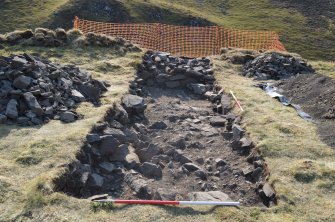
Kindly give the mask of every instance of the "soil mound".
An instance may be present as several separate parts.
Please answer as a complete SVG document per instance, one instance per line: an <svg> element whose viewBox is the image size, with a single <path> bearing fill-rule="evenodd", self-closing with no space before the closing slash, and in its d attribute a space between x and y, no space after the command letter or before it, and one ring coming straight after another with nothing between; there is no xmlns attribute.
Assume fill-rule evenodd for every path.
<svg viewBox="0 0 335 222"><path fill-rule="evenodd" d="M65 122L74 122L78 117L74 110L79 103L85 101L89 101L99 106L99 99L102 92L107 90L108 83L93 79L88 73L72 65L67 65L63 66L43 59L26 54L7 57L0 57L0 123L11 123L15 122L21 125L39 125L47 122L51 119L59 119Z"/></svg>
<svg viewBox="0 0 335 222"><path fill-rule="evenodd" d="M77 160L70 165L68 173L62 175L56 183L57 189L75 196L87 198L93 195L107 194L113 197L130 199L197 200L213 200L213 194L221 200L226 200L230 199L238 201L245 205L256 205L262 200L267 205L276 200L275 190L266 182L269 174L264 160L239 124L240 119L230 112L231 108L230 99L220 87L216 87L210 60L205 58L193 59L173 57L163 53L148 52L143 58L143 63L139 65L136 80L130 84L130 94L125 95L122 99L121 104L115 104L103 121L97 124L89 135Z"/></svg>
<svg viewBox="0 0 335 222"><path fill-rule="evenodd" d="M274 52L272 53L265 53L259 56L254 59L249 61L244 65L242 75L249 77L253 77L258 80L267 80L272 79L276 80L285 79L289 78L298 74L307 74L314 73L314 69L304 61L300 59L290 55L281 54Z"/></svg>
<svg viewBox="0 0 335 222"><path fill-rule="evenodd" d="M312 75L298 75L294 77L276 84L276 86L282 90L282 94L291 99L293 103L300 105L304 111L320 122L319 127L320 137L329 145L335 148L335 80L329 77L318 74Z"/></svg>

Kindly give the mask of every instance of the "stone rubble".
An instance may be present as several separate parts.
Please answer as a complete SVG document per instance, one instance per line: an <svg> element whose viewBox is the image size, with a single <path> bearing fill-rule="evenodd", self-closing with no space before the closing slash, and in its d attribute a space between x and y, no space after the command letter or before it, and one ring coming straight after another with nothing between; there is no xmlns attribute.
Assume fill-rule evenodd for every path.
<svg viewBox="0 0 335 222"><path fill-rule="evenodd" d="M56 47L67 46L71 46L79 48L90 46L95 46L114 49L122 53L131 52L137 52L141 51L138 47L134 45L130 42L122 38L117 37L113 37L102 34L97 34L90 32L85 34L78 30L73 29L68 31L60 28L54 30L43 28L37 28L34 30L18 30L0 35L0 37L3 36L3 39L0 38L0 43L6 43L12 45L18 44L26 46Z"/></svg>
<svg viewBox="0 0 335 222"><path fill-rule="evenodd" d="M281 54L274 52L272 53L265 53L260 55L254 59L249 61L244 64L242 75L249 77L253 77L257 80L267 80L272 79L276 80L285 79L289 78L298 74L311 74L315 72L313 68L304 61L300 59L290 55Z"/></svg>
<svg viewBox="0 0 335 222"><path fill-rule="evenodd" d="M131 198L175 200L179 198L194 200L231 200L230 195L222 192L222 188L233 191L229 194L240 195L242 202L249 203L242 198L245 193L250 192L254 195L256 190L265 204L276 200L274 189L265 182L268 176L266 165L246 133L239 124L239 119L230 112L232 108L223 90L215 85L215 81L209 60L205 58L191 59L173 57L163 53L150 51L143 57L143 62L139 67L136 80L130 84L129 94L124 95L120 104L114 104L102 122L97 123L93 128L91 133L87 135L87 140L75 162L69 166L69 172L60 177L57 183L58 189L78 197L90 197L104 192L116 197ZM182 90L187 87L191 94L183 97L191 96L198 99L207 100L208 109L184 105L178 98L165 106L156 103L156 97L149 94L166 90ZM218 151L213 151L210 157L206 156L211 146L221 149L230 149L228 157L215 156ZM153 116L160 111L167 114L152 121L145 116L148 107L155 108ZM200 92L189 84L202 84L206 90ZM220 110L211 108L220 106L224 96L225 108ZM170 188L180 182L182 188ZM235 168L236 164L241 164L248 167ZM162 186L170 180L174 185ZM237 158L242 162L236 163ZM150 92L148 87L153 87ZM166 113L165 108L170 109Z"/></svg>
<svg viewBox="0 0 335 222"><path fill-rule="evenodd" d="M0 107L1 123L15 123L25 126L40 125L54 119L59 119L66 123L73 122L79 118L75 111L78 104L85 101L89 101L98 106L101 93L105 91L109 84L99 80L92 79L88 72L80 69L72 65L67 65L63 66L43 59L26 54L22 55L16 55L8 57L0 56Z"/></svg>

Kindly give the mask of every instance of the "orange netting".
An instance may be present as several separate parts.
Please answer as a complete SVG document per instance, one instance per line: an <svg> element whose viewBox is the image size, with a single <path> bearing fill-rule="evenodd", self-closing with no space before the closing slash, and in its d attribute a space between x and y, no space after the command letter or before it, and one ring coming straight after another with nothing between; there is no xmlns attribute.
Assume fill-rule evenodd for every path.
<svg viewBox="0 0 335 222"><path fill-rule="evenodd" d="M178 56L199 57L220 54L220 49L224 47L239 48L257 50L267 50L286 51L284 46L280 41L277 33L270 31L251 31L228 29L218 26L199 27L179 26L170 25L155 23L133 24L111 23L107 23L84 20L76 17L74 21L74 28L80 30L85 33L92 32L118 37L122 37L145 48L155 50L167 52Z"/></svg>

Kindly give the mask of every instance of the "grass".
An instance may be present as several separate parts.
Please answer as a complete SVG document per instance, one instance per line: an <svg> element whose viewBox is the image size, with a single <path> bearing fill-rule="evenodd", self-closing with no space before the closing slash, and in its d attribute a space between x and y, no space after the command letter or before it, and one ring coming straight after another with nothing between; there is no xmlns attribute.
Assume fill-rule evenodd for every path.
<svg viewBox="0 0 335 222"><path fill-rule="evenodd" d="M248 1L234 0L230 0L229 2L220 0L204 1L204 4L196 4L194 0L146 0L147 4L169 9L173 11L180 12L208 20L209 22L232 28L252 30L270 30L277 31L280 35L282 41L288 50L292 52L296 52L307 58L317 60L334 60L335 50L335 27L334 22L330 19L326 30L313 28L307 24L307 18L297 10L292 9L280 8L273 5L270 0L252 0ZM131 4L140 3L144 2L140 0L134 0ZM168 18L165 19L169 22Z"/></svg>
<svg viewBox="0 0 335 222"><path fill-rule="evenodd" d="M280 35L282 41L288 50L292 52L296 52L309 59L318 60L328 60L333 61L335 54L335 24L333 20L325 16L320 21L320 28L311 27L308 23L310 18L293 8L285 8L276 6L269 0L252 0L248 1L236 0L219 0L203 1L203 4L197 3L202 1L190 0L139 0L125 1L107 0L97 3L92 1L82 0L58 0L54 1L48 0L43 1L39 0L30 1L27 3L17 0L6 0L5 3L0 3L0 32L10 31L17 28L37 27L42 24L46 24L54 26L63 26L67 28L72 27L72 20L75 14L87 19L102 21L131 22L159 22L173 24L185 24L185 21L189 21L191 17L196 17L200 20L202 24L218 24L230 28L254 30L270 30L277 31ZM108 6L114 10L112 13L102 10ZM314 17L317 22L321 17Z"/></svg>
<svg viewBox="0 0 335 222"><path fill-rule="evenodd" d="M24 127L0 125L0 213L1 211L0 221L13 219L16 215L20 215L29 210L60 202L58 196L67 199L64 195L52 194L53 179L63 171L64 167L74 159L92 125L103 117L107 109L125 93L128 87L128 82L133 78L135 71L136 61L140 61L141 53L131 53L124 55L120 55L110 49L96 48L75 49L71 48L32 48L26 47L22 48L17 46L0 50L0 55L18 54L23 52L35 54L41 57L48 58L52 61L61 63L74 64L91 72L94 78L105 80L113 84L109 91L105 93L102 99L102 106L96 107L89 103L82 103L77 110L79 114L85 115L83 119L70 124L64 124L59 121L54 121L39 127ZM99 67L102 62L119 64L120 69L101 72Z"/></svg>
<svg viewBox="0 0 335 222"><path fill-rule="evenodd" d="M45 21L61 6L69 0L31 0L27 1L17 0L4 0L0 2L0 32L9 32L18 29L34 28Z"/></svg>
<svg viewBox="0 0 335 222"><path fill-rule="evenodd" d="M65 170L68 163L73 160L91 126L100 120L113 101L117 101L127 89L128 81L133 78L135 65L140 61L140 54L131 53L124 56L116 54L108 49L89 48L83 49L63 48L53 49L10 47L0 51L1 55L26 52L48 58L53 61L64 63L72 63L89 70L97 78L107 80L112 83L111 90L104 95L102 106L97 108L88 103L84 103L77 109L85 118L70 124L63 124L58 121L53 121L41 127L34 127L0 126L0 201L1 221L30 219L37 221L133 221L135 217L137 221L298 221L331 221L335 216L335 171L334 150L321 142L314 125L298 117L294 109L282 106L279 102L269 97L259 89L253 86L254 82L250 79L237 75L240 67L231 65L218 59L214 59L216 78L226 91L233 90L245 109L241 114L243 118L243 125L262 152L265 157L271 173L270 182L274 184L279 196L279 205L268 209L257 207L226 208L200 207L167 207L107 205L93 204L86 200L77 199L61 193L53 192L53 180Z"/></svg>
<svg viewBox="0 0 335 222"><path fill-rule="evenodd" d="M266 213L262 212L257 216L260 221L330 221L334 218L335 206L335 191L334 187L335 165L335 151L320 141L317 132L316 126L302 119L298 116L293 108L283 106L277 101L268 96L258 88L254 86L253 80L237 75L238 66L233 66L224 62L216 60L215 62L217 79L226 91L231 90L235 93L245 110L242 114L243 118L243 123L252 138L257 144L265 158L270 170L271 175L270 180L274 184L279 196L279 205L272 208Z"/></svg>

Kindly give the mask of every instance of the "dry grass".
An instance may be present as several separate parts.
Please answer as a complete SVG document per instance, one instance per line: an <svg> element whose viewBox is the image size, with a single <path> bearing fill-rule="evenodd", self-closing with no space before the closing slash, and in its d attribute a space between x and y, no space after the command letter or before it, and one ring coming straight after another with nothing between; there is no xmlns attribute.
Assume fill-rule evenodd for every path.
<svg viewBox="0 0 335 222"><path fill-rule="evenodd" d="M57 62L66 63L72 63L91 71L95 78L101 78L112 83L111 90L104 95L102 107L97 108L88 103L83 103L78 110L86 118L71 124L63 124L58 121L53 121L39 128L23 128L15 126L0 125L0 221L16 220L23 221L30 219L35 221L187 221L331 221L335 216L335 171L334 150L320 142L314 125L301 119L293 109L285 107L269 97L259 89L253 86L253 80L237 75L238 66L234 66L215 59L216 78L226 91L233 90L246 111L242 113L244 125L265 156L271 172L271 181L275 186L280 199L279 205L268 209L257 207L225 208L199 207L111 206L93 206L89 201L77 199L61 193L54 193L52 180L63 171L68 163L74 158L91 126L100 119L113 101L118 100L127 89L129 80L133 78L135 64L140 61L140 54L128 54L124 56L117 55L109 50L89 48L84 50L24 48L17 47L6 50L0 50L0 54L5 55L24 51L29 53L33 52Z"/></svg>
<svg viewBox="0 0 335 222"><path fill-rule="evenodd" d="M257 144L268 163L271 174L271 182L274 184L280 199L279 205L266 212L261 212L256 218L263 221L331 221L335 216L335 188L334 184L335 168L335 151L320 141L317 132L316 126L302 119L298 116L293 108L283 106L277 101L266 95L262 90L255 87L253 80L237 75L238 66L233 66L221 61L215 60L217 81L227 90L232 90L241 102L245 110L242 114L243 118L243 123L250 135Z"/></svg>
<svg viewBox="0 0 335 222"><path fill-rule="evenodd" d="M310 63L315 69L318 73L323 74L329 76L333 78L335 78L335 62L319 61L310 61Z"/></svg>
<svg viewBox="0 0 335 222"><path fill-rule="evenodd" d="M15 47L8 50L1 50L0 55L16 54L24 52L37 54L42 57L46 57L55 62L75 64L82 68L90 71L95 78L107 80L112 86L102 99L103 106L99 107L95 107L89 103L84 103L77 109L78 113L84 115L84 119L75 122L70 124L64 124L59 121L53 121L41 127L24 127L0 125L0 197L1 195L0 203L1 219L12 219L17 215L21 214L23 209L25 210L38 207L56 202L55 197L44 197L52 193L52 180L58 175L65 165L71 162L74 158L92 125L102 118L108 108L125 93L128 88L128 82L133 78L136 61L140 61L141 54L130 53L124 56L119 55L109 49L86 48L85 50L75 50L71 48L54 49L30 48L25 48ZM98 67L101 62L112 63L118 64L121 68L113 71L100 72Z"/></svg>

